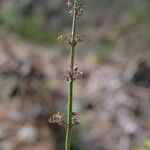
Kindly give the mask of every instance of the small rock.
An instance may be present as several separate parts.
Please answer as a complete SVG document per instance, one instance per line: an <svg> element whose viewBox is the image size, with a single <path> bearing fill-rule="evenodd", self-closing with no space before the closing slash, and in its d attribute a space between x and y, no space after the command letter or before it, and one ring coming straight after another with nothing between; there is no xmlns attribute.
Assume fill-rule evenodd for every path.
<svg viewBox="0 0 150 150"><path fill-rule="evenodd" d="M39 138L39 133L37 129L33 126L29 125L24 125L26 126L21 127L18 132L17 135L18 139L29 144L33 144L36 143Z"/></svg>

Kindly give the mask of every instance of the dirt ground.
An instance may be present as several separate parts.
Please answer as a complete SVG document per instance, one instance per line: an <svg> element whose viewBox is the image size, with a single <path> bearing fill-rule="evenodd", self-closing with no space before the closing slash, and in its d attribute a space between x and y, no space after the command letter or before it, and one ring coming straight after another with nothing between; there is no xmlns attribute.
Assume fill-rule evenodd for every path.
<svg viewBox="0 0 150 150"><path fill-rule="evenodd" d="M77 146L87 150L129 150L135 147L141 147L146 139L150 138L150 117L150 66L149 59L150 57L149 44L137 45L130 54L124 52L125 47L122 40L118 40L116 46L116 50L112 52L108 59L104 62L99 62L94 54L98 51L88 46L81 46L77 49L78 53L76 56L76 63L85 74L86 78L82 81L78 81L75 85L74 110L78 112L80 124L78 130L77 140L72 140L75 146L72 148L79 149ZM54 45L41 45L24 39L11 33L1 32L0 49L0 130L0 149L5 150L53 150L62 149L64 142L64 129L48 123L48 118L55 112L60 111L64 113L67 96L67 84L62 79L63 69L67 68L67 50ZM79 51L82 47L84 50L80 52Z"/></svg>

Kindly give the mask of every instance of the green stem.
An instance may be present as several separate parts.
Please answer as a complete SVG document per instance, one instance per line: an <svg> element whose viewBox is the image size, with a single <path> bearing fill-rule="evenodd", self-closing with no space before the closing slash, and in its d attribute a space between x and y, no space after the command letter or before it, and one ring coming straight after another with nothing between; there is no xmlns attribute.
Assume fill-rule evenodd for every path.
<svg viewBox="0 0 150 150"><path fill-rule="evenodd" d="M72 115L71 117L72 109L73 93L73 80L71 79L68 84L69 84L68 87L68 101L67 116L67 122L68 126L66 134L66 137L65 150L70 150L71 144L71 140L72 124ZM71 46L70 59L70 71L73 72L74 66L74 62L75 48L76 44L75 42L75 38L76 22L76 14L74 10L72 25L72 42ZM74 5L75 7L76 0L74 0Z"/></svg>

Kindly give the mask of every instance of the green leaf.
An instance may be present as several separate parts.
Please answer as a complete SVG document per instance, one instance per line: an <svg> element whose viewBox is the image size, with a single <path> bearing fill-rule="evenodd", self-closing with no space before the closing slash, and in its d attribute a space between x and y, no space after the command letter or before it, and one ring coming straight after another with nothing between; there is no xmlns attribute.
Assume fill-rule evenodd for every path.
<svg viewBox="0 0 150 150"><path fill-rule="evenodd" d="M144 147L148 150L150 150L150 140L146 140L144 143Z"/></svg>

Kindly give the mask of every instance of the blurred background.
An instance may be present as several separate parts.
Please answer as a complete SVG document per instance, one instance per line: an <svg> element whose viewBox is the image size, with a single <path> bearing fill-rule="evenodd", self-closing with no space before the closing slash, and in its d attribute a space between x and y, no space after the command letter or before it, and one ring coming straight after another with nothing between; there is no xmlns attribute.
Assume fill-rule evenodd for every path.
<svg viewBox="0 0 150 150"><path fill-rule="evenodd" d="M83 17L78 20L78 33L85 36L84 42L80 43L76 50L76 64L81 71L85 72L86 78L80 81L76 81L74 89L74 111L78 112L78 118L80 125L74 129L71 150L150 150L150 52L150 0L86 0L82 2L86 5ZM68 14L65 0L0 0L0 150L64 150L65 134L65 130L57 125L48 123L48 119L53 113L60 112L65 113L67 98L67 84L62 79L63 70L69 66L69 46L61 44L56 41L58 35L71 33L71 18Z"/></svg>

